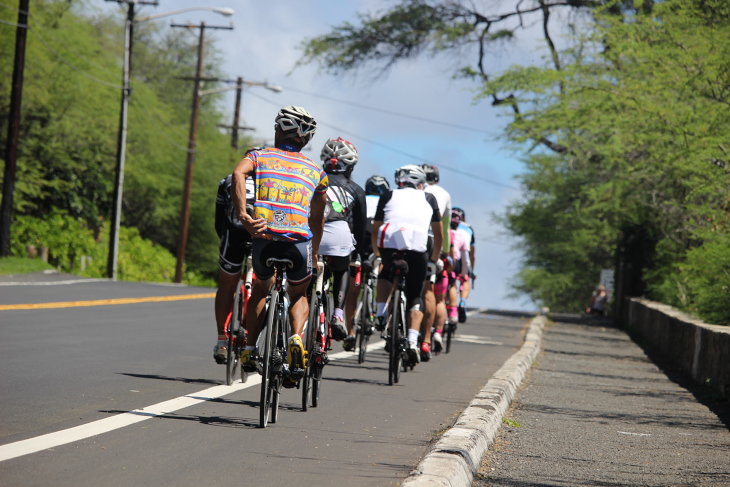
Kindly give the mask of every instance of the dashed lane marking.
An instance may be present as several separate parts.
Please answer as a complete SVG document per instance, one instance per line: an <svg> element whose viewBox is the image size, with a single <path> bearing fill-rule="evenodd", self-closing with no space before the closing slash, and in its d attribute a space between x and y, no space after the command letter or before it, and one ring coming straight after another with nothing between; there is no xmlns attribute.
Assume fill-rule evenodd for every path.
<svg viewBox="0 0 730 487"><path fill-rule="evenodd" d="M163 302L198 299L214 298L216 293L202 293L200 294L191 294L168 296L163 296L136 298L124 298L100 300L82 301L60 302L24 304L0 305L0 311L7 310L53 309L58 308L83 307L126 304L132 304L148 302Z"/></svg>
<svg viewBox="0 0 730 487"><path fill-rule="evenodd" d="M217 386L159 403L68 429L0 446L0 462L92 437L173 412L243 390L260 384L261 380L259 374L250 377L245 384L238 380L231 386L223 385ZM334 360L357 356L352 352L340 352L328 356L330 360ZM381 341L368 346L368 352L383 348L385 343Z"/></svg>

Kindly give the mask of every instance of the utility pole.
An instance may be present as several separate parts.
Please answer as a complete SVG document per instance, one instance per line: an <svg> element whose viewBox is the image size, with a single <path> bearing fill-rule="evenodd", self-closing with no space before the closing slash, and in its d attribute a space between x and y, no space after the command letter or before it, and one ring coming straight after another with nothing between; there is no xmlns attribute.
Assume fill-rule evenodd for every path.
<svg viewBox="0 0 730 487"><path fill-rule="evenodd" d="M16 30L16 41L9 116L8 131L6 146L2 204L0 208L0 256L4 257L9 255L10 243L10 229L11 225L17 163L18 144L20 127L22 94L24 74L24 66L28 18L29 0L19 0L18 20Z"/></svg>
<svg viewBox="0 0 730 487"><path fill-rule="evenodd" d="M127 3L128 9L125 27L125 39L123 59L122 87L121 104L116 160L115 183L112 205L110 239L107 263L107 277L113 280L117 280L118 249L119 245L119 233L122 209L123 184L126 153L127 123L129 98L131 94L130 81L131 61L133 38L133 31L135 20L135 5L149 5L158 6L157 1L131 0L106 0L121 3Z"/></svg>
<svg viewBox="0 0 730 487"><path fill-rule="evenodd" d="M195 28L200 28L199 38L197 68L194 84L191 121L186 168L185 179L183 191L182 206L179 233L175 279L175 283L181 283L187 242L191 194L192 190L193 172L195 159L198 117L201 94L200 90L203 67L204 51L204 39L205 29L215 29L232 30L233 26L208 26L202 21L199 25L187 24L171 24L172 27Z"/></svg>
<svg viewBox="0 0 730 487"><path fill-rule="evenodd" d="M236 102L234 112L234 118L233 123L231 126L218 124L217 127L232 129L231 146L237 150L239 149L238 142L238 130L254 130L254 127L243 126L239 126L241 101L244 82L242 77L238 77L236 81Z"/></svg>

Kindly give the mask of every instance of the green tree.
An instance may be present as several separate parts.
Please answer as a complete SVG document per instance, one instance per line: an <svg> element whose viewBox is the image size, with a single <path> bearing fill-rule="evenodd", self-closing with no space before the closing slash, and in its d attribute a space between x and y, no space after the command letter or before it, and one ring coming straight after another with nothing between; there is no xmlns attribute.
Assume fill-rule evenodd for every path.
<svg viewBox="0 0 730 487"><path fill-rule="evenodd" d="M59 209L92 230L99 245L106 245L102 232L109 216L113 189L120 92L115 86L120 84L123 35L123 15L95 15L87 3L47 0L33 3L28 38L17 186L14 211L17 218L25 216L44 218ZM189 125L192 85L178 77L192 75L195 69L197 37L186 31L163 29L160 24L149 22L136 25L132 69L132 95L130 107L122 225L139 229L140 235L174 253L176 249ZM217 275L217 239L213 226L214 197L219 180L230 173L237 155L230 147L230 138L216 128L216 124L227 122L229 117L220 110L220 96L213 95L202 98L189 239L186 265L200 275ZM0 24L0 145L5 143L15 27ZM206 75L218 76L220 57L212 41L206 41ZM15 11L0 7L0 18L13 22ZM11 240L22 234L11 230Z"/></svg>
<svg viewBox="0 0 730 487"><path fill-rule="evenodd" d="M661 2L570 2L550 1L518 2L515 10L502 12L482 11L467 2L403 0L382 14L361 16L358 25L346 24L334 28L330 33L305 41L302 63L317 62L328 72L340 74L371 64L386 70L398 61L428 53L458 54L470 46L476 54L476 63L465 65L459 73L473 77L482 87L477 99L505 106L513 116L504 134L505 140L522 155L527 169L520 179L527 198L511 206L499 219L511 234L521 237L525 260L513 288L558 311L582 310L602 268L615 266L618 244L641 235L646 256L643 275L644 291L652 298L682 307L719 323L730 323L730 269L727 264L729 163L726 151L730 87L730 3L725 0L668 0ZM543 66L514 66L498 74L485 70L485 55L495 43L513 40L530 15L540 19L548 55ZM558 50L550 33L550 14L565 8L584 12L586 23L569 26L568 48Z"/></svg>

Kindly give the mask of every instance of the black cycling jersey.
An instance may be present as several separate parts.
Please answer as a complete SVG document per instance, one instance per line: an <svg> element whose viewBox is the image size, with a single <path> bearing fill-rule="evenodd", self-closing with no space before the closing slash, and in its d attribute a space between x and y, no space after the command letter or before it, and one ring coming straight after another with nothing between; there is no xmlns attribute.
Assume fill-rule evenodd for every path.
<svg viewBox="0 0 730 487"><path fill-rule="evenodd" d="M250 235L238 221L231 194L232 179L232 175L228 175L226 178L222 179L219 185L216 199L215 222L215 228L219 238L223 236L225 230L228 229L230 234L234 236L239 236L249 241L251 240ZM253 186L250 180L246 180L247 195L246 193L247 211L250 205L252 209L255 199L255 195L253 191ZM230 220L233 216L237 224Z"/></svg>
<svg viewBox="0 0 730 487"><path fill-rule="evenodd" d="M327 193L327 205L325 209L325 222L346 221L356 242L355 250L359 255L366 246L365 235L367 209L365 192L359 185L342 174L328 174L329 186Z"/></svg>

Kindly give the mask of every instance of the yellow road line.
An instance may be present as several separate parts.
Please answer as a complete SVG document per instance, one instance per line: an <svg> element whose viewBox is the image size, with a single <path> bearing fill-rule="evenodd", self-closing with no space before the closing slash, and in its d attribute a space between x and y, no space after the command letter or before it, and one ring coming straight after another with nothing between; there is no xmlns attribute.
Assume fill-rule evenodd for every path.
<svg viewBox="0 0 730 487"><path fill-rule="evenodd" d="M211 298L215 297L215 293L204 293L200 294L193 294L136 298L126 298L86 301L58 302L47 303L27 304L0 305L0 311L5 310L51 309L56 308L82 307L97 306L151 302L161 302Z"/></svg>

